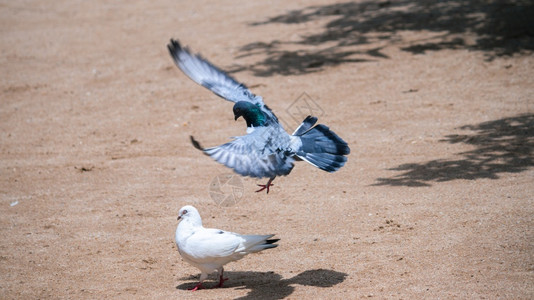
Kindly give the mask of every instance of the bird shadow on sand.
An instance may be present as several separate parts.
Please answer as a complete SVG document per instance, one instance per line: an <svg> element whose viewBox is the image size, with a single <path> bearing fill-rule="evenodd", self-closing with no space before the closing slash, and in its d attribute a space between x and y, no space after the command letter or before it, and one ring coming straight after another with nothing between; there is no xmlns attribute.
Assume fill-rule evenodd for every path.
<svg viewBox="0 0 534 300"><path fill-rule="evenodd" d="M246 289L251 291L245 296L236 299L282 299L291 295L295 289L294 285L299 285L321 287L325 288L334 286L344 281L348 275L344 273L331 270L320 269L305 271L289 279L283 279L281 275L273 272L225 272L225 277L230 279L224 283L224 288ZM182 290L186 290L194 287L197 282L179 284L176 288ZM207 289L217 286L217 282L204 282ZM198 276L189 276L180 280L198 280ZM194 292L201 293L202 289Z"/></svg>
<svg viewBox="0 0 534 300"><path fill-rule="evenodd" d="M314 6L306 6L248 24L252 27L267 26L277 26L273 30L295 33L282 35L288 37L267 41L258 41L242 46L238 51L236 59L253 56L260 58L257 62L247 66L236 65L226 70L232 73L250 69L256 76L289 75L297 75L320 71L325 67L348 63L374 61L390 58L383 50L387 47L395 47L401 50L415 55L427 52L451 49L463 49L483 52L488 61L500 56L507 56L524 52L531 53L534 47L534 2L523 0L497 1L465 0L456 0L434 1L420 0L380 1L369 1L348 2Z"/></svg>
<svg viewBox="0 0 534 300"><path fill-rule="evenodd" d="M460 179L473 180L485 178L492 179L499 179L499 173L517 173L525 171L534 166L534 114L525 114L518 116L500 119L473 125L466 125L457 129L462 130L469 130L470 134L454 134L448 135L440 141L453 144L462 143L475 146L475 149L455 154L453 158L440 159L419 163L403 164L388 170L395 171L401 171L404 173L387 178L378 178L374 186L388 185L393 186L406 186L417 187L430 186L432 182L442 182Z"/></svg>

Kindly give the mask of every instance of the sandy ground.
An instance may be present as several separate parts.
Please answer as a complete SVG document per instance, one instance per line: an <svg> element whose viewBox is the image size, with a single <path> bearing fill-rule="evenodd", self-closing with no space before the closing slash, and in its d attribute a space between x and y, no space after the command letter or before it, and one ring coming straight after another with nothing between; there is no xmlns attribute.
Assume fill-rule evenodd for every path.
<svg viewBox="0 0 534 300"><path fill-rule="evenodd" d="M220 299L387 298L487 298L534 299L534 108L533 5L527 1L439 1L330 2L326 1L190 1L98 1L3 1L0 5L0 94L0 299L70 298L216 298ZM235 202L216 203L211 182L230 171L191 147L189 134L208 146L222 144L231 136L244 134L244 122L232 120L232 106L186 78L174 65L165 47L171 37L179 39L259 93L291 132L308 109L347 141L352 149L347 166L332 175L300 161L289 176L276 179L270 195L253 192L262 180L236 177L237 191L224 184L219 194L236 196ZM173 239L179 207L191 203L199 209L205 225L244 233L277 234L280 246L225 266L229 279L224 288L189 292L200 272L180 259ZM205 286L215 286L213 275Z"/></svg>

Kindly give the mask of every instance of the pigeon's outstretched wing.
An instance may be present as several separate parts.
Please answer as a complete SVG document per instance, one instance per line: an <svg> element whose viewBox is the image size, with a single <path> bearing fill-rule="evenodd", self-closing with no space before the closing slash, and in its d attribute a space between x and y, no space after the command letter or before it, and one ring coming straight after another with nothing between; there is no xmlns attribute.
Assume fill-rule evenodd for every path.
<svg viewBox="0 0 534 300"><path fill-rule="evenodd" d="M271 130L270 127L257 127L253 132L243 136L235 137L233 141L224 144L219 146L208 148L204 148L191 136L191 141L195 147L211 157L218 162L232 169L237 173L244 176L259 177L257 178L271 177L289 174L293 167L295 159L290 155L284 151L280 145L275 145L276 139L269 135L266 131Z"/></svg>
<svg viewBox="0 0 534 300"><path fill-rule="evenodd" d="M191 54L187 47L183 48L178 41L171 39L168 45L168 49L176 64L187 76L197 83L207 88L219 96L229 101L235 102L242 101L250 102L260 106L264 106L262 98L253 94L244 84L238 82L233 78L209 62L198 54Z"/></svg>

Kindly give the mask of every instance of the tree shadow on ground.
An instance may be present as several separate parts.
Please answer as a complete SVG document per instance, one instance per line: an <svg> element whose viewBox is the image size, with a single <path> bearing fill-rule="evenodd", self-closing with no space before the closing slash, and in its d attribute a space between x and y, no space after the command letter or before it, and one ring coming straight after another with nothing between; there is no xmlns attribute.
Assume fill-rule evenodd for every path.
<svg viewBox="0 0 534 300"><path fill-rule="evenodd" d="M273 272L225 272L225 276L230 279L224 283L223 288L230 288L247 289L251 291L245 296L237 299L282 299L292 294L295 288L291 286L296 284L300 285L320 287L331 287L344 281L348 274L330 270L320 269L305 271L289 279L282 279L282 276ZM184 283L176 287L177 289L186 290L195 286L196 282L192 283ZM198 280L198 276L192 276L181 279L184 280ZM201 293L203 290L199 290L194 293ZM216 282L212 284L216 287ZM205 285L209 288L212 286Z"/></svg>
<svg viewBox="0 0 534 300"><path fill-rule="evenodd" d="M509 55L534 50L534 2L526 0L492 1L474 0L453 0L437 1L425 0L413 1L409 0L393 1L375 1L349 2L317 6L309 6L250 24L252 26L260 26L270 24L286 24L291 29L290 24L308 24L313 29L317 22L327 23L318 32L301 35L297 40L288 41L278 40L265 42L259 41L241 47L239 57L258 55L267 57L248 67L235 66L230 72L236 72L248 69L258 76L270 76L274 74L291 75L304 74L320 70L324 67L353 62L362 62L389 58L381 50L388 46L396 46L405 51L416 54L445 49L465 49L484 52L488 61L498 56ZM418 35L407 35L410 31Z"/></svg>
<svg viewBox="0 0 534 300"><path fill-rule="evenodd" d="M423 163L416 163L404 164L388 170L397 171L403 171L403 173L389 178L378 178L374 186L386 185L395 186L430 186L430 182L441 182L459 179L475 180L485 178L498 179L500 173L518 173L526 170L534 165L533 153L534 147L534 114L527 114L481 123L477 125L465 125L458 129L474 131L474 133L462 135L455 134L446 136L441 142L454 143L463 143L476 146L474 150L458 153L458 158L433 160Z"/></svg>

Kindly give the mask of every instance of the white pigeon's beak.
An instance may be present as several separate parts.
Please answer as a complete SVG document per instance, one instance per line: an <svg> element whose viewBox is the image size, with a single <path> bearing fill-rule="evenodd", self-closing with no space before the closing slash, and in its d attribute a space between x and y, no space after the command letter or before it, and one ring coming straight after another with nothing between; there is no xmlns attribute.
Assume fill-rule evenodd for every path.
<svg viewBox="0 0 534 300"><path fill-rule="evenodd" d="M181 220L181 216L179 215L177 218L177 220Z"/></svg>

